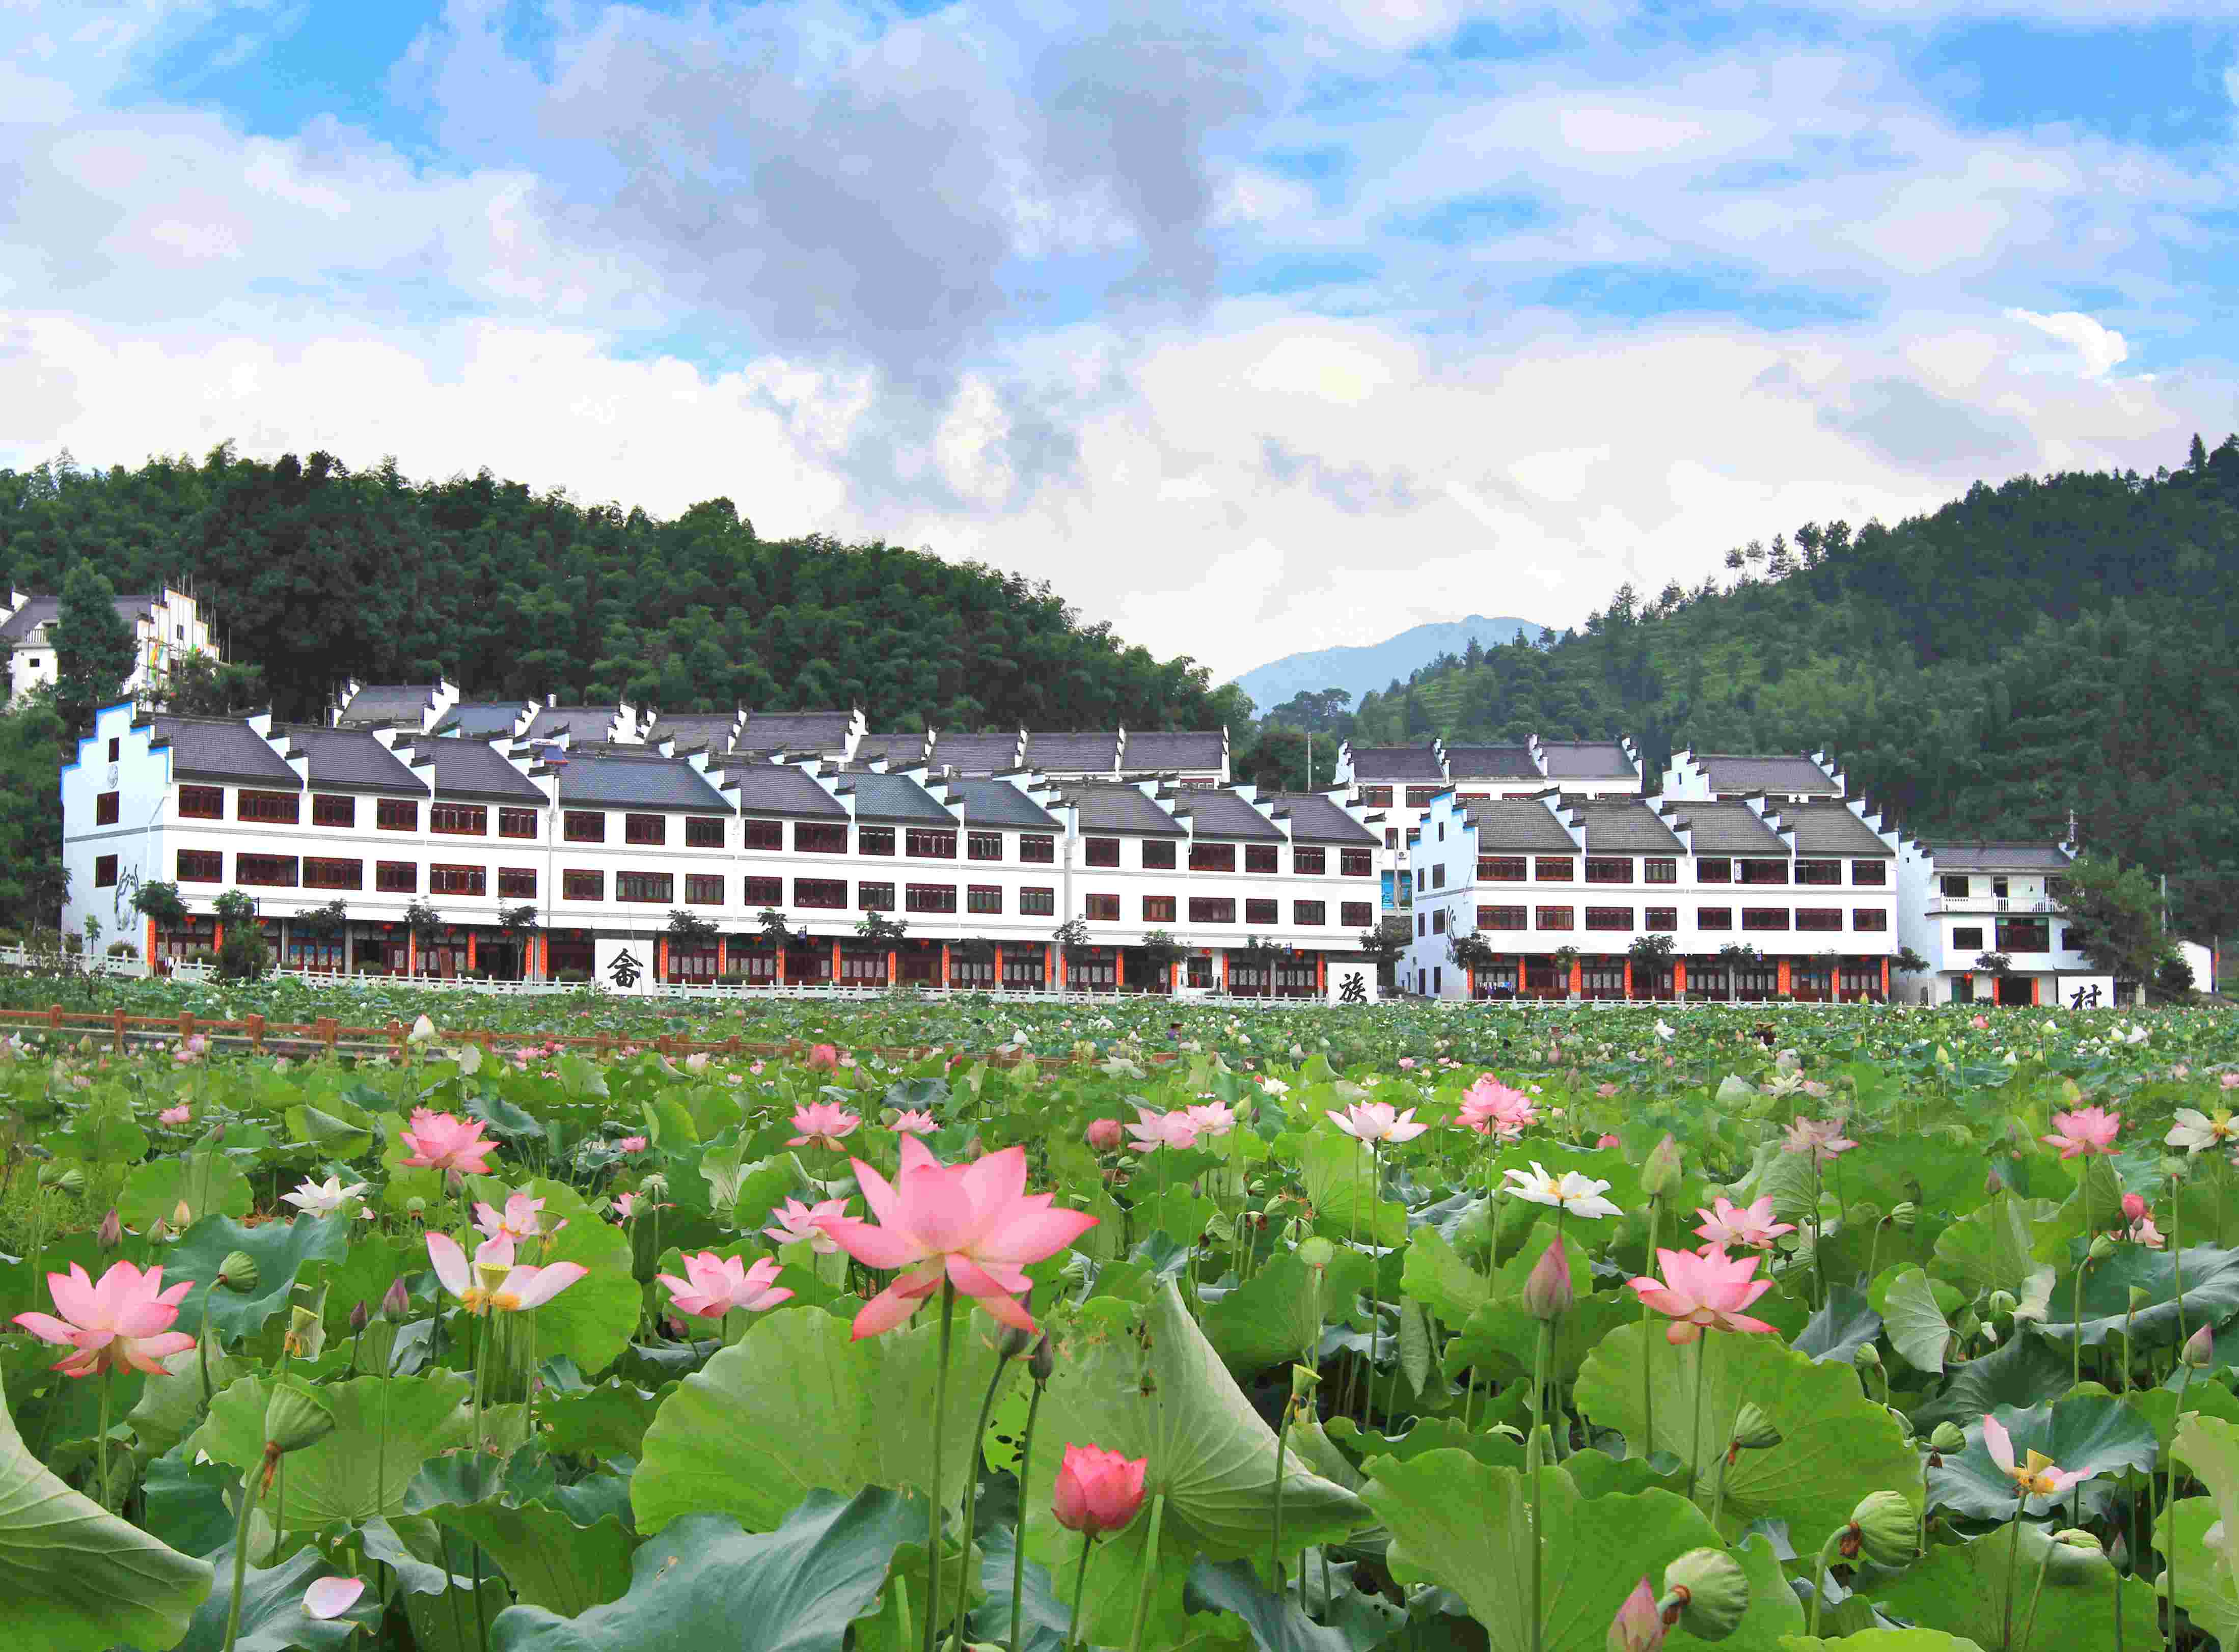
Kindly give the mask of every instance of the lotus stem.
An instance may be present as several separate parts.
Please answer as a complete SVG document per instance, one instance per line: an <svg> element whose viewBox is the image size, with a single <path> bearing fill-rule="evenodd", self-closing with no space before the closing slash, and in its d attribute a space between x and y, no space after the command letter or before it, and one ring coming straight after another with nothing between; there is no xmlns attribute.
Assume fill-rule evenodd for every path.
<svg viewBox="0 0 2239 1652"><path fill-rule="evenodd" d="M1294 1393L1286 1403L1278 1435L1278 1449L1275 1464L1271 1549L1271 1570L1277 1595L1285 1591L1285 1575L1281 1558L1282 1511L1288 1432L1299 1404L1298 1397Z"/></svg>
<svg viewBox="0 0 2239 1652"><path fill-rule="evenodd" d="M2010 1553L2003 1611L2002 1652L2011 1652L2012 1643L2011 1634L2015 1589L2016 1581L2020 1536L2027 1495L2026 1490L2017 1493L2016 1511L2009 1528ZM2175 1632L2172 1626L2172 1645Z"/></svg>
<svg viewBox="0 0 2239 1652"><path fill-rule="evenodd" d="M2023 1647L2027 1648L2032 1640L2035 1621L2055 1545L2049 1543L2038 1572L2023 1622Z"/></svg>
<svg viewBox="0 0 2239 1652"><path fill-rule="evenodd" d="M2168 1652L2176 1652L2177 1642L2176 1623L2177 1576L2176 1543L2173 1533L2165 1558L2166 1596L2169 1602L2168 1623ZM2174 1527L2176 1478L2176 1454L2173 1448L2168 1454L2167 1484L2165 1497L2165 1513ZM2178 1370L2176 1411L2181 1415L2183 1400L2195 1368L2181 1363ZM2150 1474L2149 1470L2148 1494L2150 1497Z"/></svg>
<svg viewBox="0 0 2239 1652"><path fill-rule="evenodd" d="M1545 1397L1549 1367L1551 1362L1554 1321L1544 1319L1539 1322L1534 1363L1534 1384L1532 1397L1532 1432L1527 1452L1531 1497L1531 1649L1539 1652L1543 1643L1543 1578L1545 1539L1543 1482Z"/></svg>
<svg viewBox="0 0 2239 1652"><path fill-rule="evenodd" d="M2091 1221L2091 1159L2086 1157L2083 1180L2083 1251L2077 1263L2071 1290L2072 1384L2080 1383L2082 1338L2081 1294L2084 1271L2090 1262L2093 1234Z"/></svg>
<svg viewBox="0 0 2239 1652"><path fill-rule="evenodd" d="M943 1277L940 1304L940 1326L933 1423L933 1470L927 1522L928 1597L923 1640L924 1652L934 1652L940 1614L940 1582L943 1569L940 1555L941 1499L945 1413L953 1328L955 1290L953 1283Z"/></svg>
<svg viewBox="0 0 2239 1652"><path fill-rule="evenodd" d="M1085 1579L1095 1540L1093 1532L1083 1531L1080 1555L1076 1571L1075 1592L1068 1628L1063 1646L1066 1652L1077 1643L1085 1592ZM1014 1620L1014 1642L1016 1638Z"/></svg>
<svg viewBox="0 0 2239 1652"><path fill-rule="evenodd" d="M1830 1536L1818 1553L1812 1579L1813 1592L1806 1635L1814 1639L1817 1638L1830 1566L1833 1554L1844 1534L1844 1529L1839 1529Z"/></svg>
<svg viewBox="0 0 2239 1652"><path fill-rule="evenodd" d="M236 1524L230 1601L223 1652L234 1652L239 1632L245 1570L245 1555L254 1498L252 1489L256 1476L254 1469L243 1471L240 1493L241 1505Z"/></svg>
<svg viewBox="0 0 2239 1652"><path fill-rule="evenodd" d="M1021 1619L1025 1558L1022 1517L1020 1523L1019 1540L1014 1544L1013 1569L1011 1598L1011 1631L1008 1652L1018 1652L1022 1637ZM1030 1401L1028 1415L1022 1436L1017 1478L1022 1491L1029 1483L1032 1455L1039 1407L1046 1384L1036 1381ZM906 1635L896 1645L906 1646L908 1639Z"/></svg>
<svg viewBox="0 0 2239 1652"><path fill-rule="evenodd" d="M108 1509L109 1477L109 1439L114 1369L104 1368L100 1379L96 1470L98 1479L97 1500L104 1510Z"/></svg>
<svg viewBox="0 0 2239 1652"><path fill-rule="evenodd" d="M1653 1311L1644 1299L1640 1304L1643 1336L1642 1393L1644 1422L1642 1443L1638 1455L1644 1460L1652 1450L1655 1433L1653 1366L1656 1339L1652 1334ZM1642 1272L1653 1277L1657 1268L1657 1252L1663 1200L1661 1193L1649 1196L1647 1244Z"/></svg>
<svg viewBox="0 0 2239 1652"><path fill-rule="evenodd" d="M1690 1443L1688 1497L1691 1503L1695 1496L1699 1476L1699 1451L1706 1400L1705 1357L1708 1341L1711 1333L1706 1329L1698 1332L1695 1361L1695 1389L1692 1430Z"/></svg>
<svg viewBox="0 0 2239 1652"><path fill-rule="evenodd" d="M1153 1582L1158 1570L1159 1548L1162 1529L1166 1496L1162 1490L1153 1498L1151 1518L1127 1652L1141 1652L1143 1631L1146 1622Z"/></svg>
<svg viewBox="0 0 2239 1652"><path fill-rule="evenodd" d="M967 1459L967 1476L962 1509L962 1543L959 1565L958 1597L953 1629L958 1646L962 1644L965 1606L969 1596L969 1569L980 1457L988 1422L998 1390L1007 1370L1008 1362L1000 1357L983 1398Z"/></svg>

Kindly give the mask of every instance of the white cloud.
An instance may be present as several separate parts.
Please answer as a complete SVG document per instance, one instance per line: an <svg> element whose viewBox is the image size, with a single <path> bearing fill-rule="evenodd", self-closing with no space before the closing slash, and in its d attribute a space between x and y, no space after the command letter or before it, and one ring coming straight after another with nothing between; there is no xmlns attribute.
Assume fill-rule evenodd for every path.
<svg viewBox="0 0 2239 1652"><path fill-rule="evenodd" d="M2040 314L2020 309L2007 309L2006 318L2023 323L2073 348L2085 377L2100 380L2129 355L2129 345L2122 335L2105 327L2091 316L2076 311Z"/></svg>

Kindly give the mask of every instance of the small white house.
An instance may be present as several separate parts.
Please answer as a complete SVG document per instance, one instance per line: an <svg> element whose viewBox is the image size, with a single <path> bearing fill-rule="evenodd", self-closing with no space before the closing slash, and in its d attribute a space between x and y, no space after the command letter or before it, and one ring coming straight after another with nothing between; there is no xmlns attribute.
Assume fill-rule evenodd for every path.
<svg viewBox="0 0 2239 1652"><path fill-rule="evenodd" d="M221 658L196 598L166 585L156 594L121 595L115 599L116 610L134 633L136 665L122 688L136 699L150 698L149 690L160 690L177 660L194 653ZM52 632L61 609L60 597L10 592L0 623L0 648L6 649L10 700L42 684L53 684L59 675Z"/></svg>

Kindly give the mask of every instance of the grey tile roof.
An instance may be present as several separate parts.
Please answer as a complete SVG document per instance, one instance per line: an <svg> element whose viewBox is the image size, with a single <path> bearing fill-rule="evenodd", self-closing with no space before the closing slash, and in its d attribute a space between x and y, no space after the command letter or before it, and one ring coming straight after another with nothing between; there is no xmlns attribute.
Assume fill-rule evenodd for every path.
<svg viewBox="0 0 2239 1652"><path fill-rule="evenodd" d="M941 783L952 801L952 806L969 826L1008 826L1054 832L1059 823L1024 793L1006 780L992 779L964 779Z"/></svg>
<svg viewBox="0 0 2239 1652"><path fill-rule="evenodd" d="M1332 799L1321 793L1267 793L1264 798L1273 805L1276 818L1286 824L1292 841L1315 844L1380 847L1381 839L1362 826Z"/></svg>
<svg viewBox="0 0 2239 1652"><path fill-rule="evenodd" d="M179 779L249 781L266 789L296 790L302 785L293 768L246 723L236 719L193 718L164 714L152 718L155 742L170 746L173 773Z"/></svg>
<svg viewBox="0 0 2239 1652"><path fill-rule="evenodd" d="M1449 773L1457 785L1470 780L1536 780L1542 773L1533 762L1528 747L1521 745L1495 745L1488 746L1450 746L1445 749Z"/></svg>
<svg viewBox="0 0 2239 1652"><path fill-rule="evenodd" d="M566 729L574 743L604 741L609 739L621 709L617 704L601 707L538 706L524 737L533 739L547 737Z"/></svg>
<svg viewBox="0 0 2239 1652"><path fill-rule="evenodd" d="M926 760L927 736L918 733L866 733L858 740L854 762L865 765L883 759L890 768L901 768L922 763Z"/></svg>
<svg viewBox="0 0 2239 1652"><path fill-rule="evenodd" d="M434 786L437 797L451 796L528 804L544 804L545 794L488 742L462 737L449 736L421 740L412 748L415 756L434 758Z"/></svg>
<svg viewBox="0 0 2239 1652"><path fill-rule="evenodd" d="M2065 872L2073 863L2070 857L2055 845L2009 841L1974 840L1938 840L1923 842L1920 846L1932 857L1939 872Z"/></svg>
<svg viewBox="0 0 2239 1652"><path fill-rule="evenodd" d="M1441 781L1445 778L1435 750L1428 746L1419 746L1352 748L1352 756L1355 782L1371 784Z"/></svg>
<svg viewBox="0 0 2239 1652"><path fill-rule="evenodd" d="M59 616L60 599L56 596L35 595L28 597L22 609L0 626L0 642L11 643L21 641L43 625L48 625ZM117 595L113 601L116 613L129 626L149 615L155 607L156 599L151 594Z"/></svg>
<svg viewBox="0 0 2239 1652"><path fill-rule="evenodd" d="M847 711L820 710L787 713L752 713L736 749L754 752L787 752L802 753L834 753L844 750L853 726L853 713Z"/></svg>
<svg viewBox="0 0 2239 1652"><path fill-rule="evenodd" d="M293 751L307 758L310 788L374 792L425 797L431 788L426 773L416 772L381 744L371 730L310 726L289 726L274 730L287 736Z"/></svg>
<svg viewBox="0 0 2239 1652"><path fill-rule="evenodd" d="M1225 754L1225 737L1219 730L1206 732L1130 731L1120 760L1126 771L1145 773L1219 773Z"/></svg>
<svg viewBox="0 0 2239 1652"><path fill-rule="evenodd" d="M1014 732L970 733L938 732L933 749L933 766L939 771L969 776L994 774L1020 767L1021 735Z"/></svg>
<svg viewBox="0 0 2239 1652"><path fill-rule="evenodd" d="M448 733L455 731L466 739L484 740L511 737L528 708L525 701L462 703L453 707L438 724L439 731Z"/></svg>
<svg viewBox="0 0 2239 1652"><path fill-rule="evenodd" d="M685 760L652 755L625 756L609 753L575 757L560 771L559 799L562 805L684 810L705 813L731 813L731 803Z"/></svg>
<svg viewBox="0 0 2239 1652"><path fill-rule="evenodd" d="M1817 763L1805 754L1750 755L1695 753L1695 760L1706 775L1711 790L1719 793L1747 794L1759 792L1835 795L1837 788Z"/></svg>
<svg viewBox="0 0 2239 1652"><path fill-rule="evenodd" d="M1120 751L1120 734L1116 732L1035 732L1027 733L1024 761L1026 766L1051 773L1111 773L1117 770Z"/></svg>
<svg viewBox="0 0 2239 1652"><path fill-rule="evenodd" d="M1777 812L1784 827L1793 830L1798 855L1894 856L1892 849L1843 803L1830 801L1779 806Z"/></svg>
<svg viewBox="0 0 2239 1652"><path fill-rule="evenodd" d="M1561 853L1578 853L1576 843L1544 800L1535 798L1470 800L1460 805L1464 813L1478 827L1478 846L1480 853L1526 851Z"/></svg>
<svg viewBox="0 0 2239 1652"><path fill-rule="evenodd" d="M845 819L848 811L799 766L750 761L728 765L723 770L727 785L736 786L739 810L743 813Z"/></svg>
<svg viewBox="0 0 2239 1652"><path fill-rule="evenodd" d="M737 713L660 713L645 738L648 742L673 740L678 752L697 749L719 756L729 749L738 721Z"/></svg>
<svg viewBox="0 0 2239 1652"><path fill-rule="evenodd" d="M1638 774L1619 745L1608 741L1541 741L1540 752L1549 777L1553 780L1638 780Z"/></svg>
<svg viewBox="0 0 2239 1652"><path fill-rule="evenodd" d="M1737 801L1723 803L1681 801L1665 804L1659 812L1674 826L1691 826L1691 846L1696 854L1784 857L1790 853L1786 843L1754 814L1746 804Z"/></svg>
<svg viewBox="0 0 2239 1652"><path fill-rule="evenodd" d="M1684 852L1684 847L1647 802L1595 800L1577 805L1574 812L1585 825L1586 853L1676 855Z"/></svg>
<svg viewBox="0 0 2239 1652"><path fill-rule="evenodd" d="M1116 833L1175 837L1186 836L1184 829L1159 806L1131 785L1073 784L1062 787L1062 795L1079 806L1081 828L1084 832Z"/></svg>
<svg viewBox="0 0 2239 1652"><path fill-rule="evenodd" d="M843 793L852 791L856 801L856 819L925 824L953 826L954 815L922 786L903 773L851 773L841 783Z"/></svg>
<svg viewBox="0 0 2239 1652"><path fill-rule="evenodd" d="M436 701L435 685L371 685L362 687L341 710L341 721L349 726L381 722L407 726L417 733Z"/></svg>
<svg viewBox="0 0 2239 1652"><path fill-rule="evenodd" d="M1279 842L1285 834L1246 799L1232 792L1222 789L1187 789L1176 793L1166 806L1172 814L1192 820L1197 838Z"/></svg>

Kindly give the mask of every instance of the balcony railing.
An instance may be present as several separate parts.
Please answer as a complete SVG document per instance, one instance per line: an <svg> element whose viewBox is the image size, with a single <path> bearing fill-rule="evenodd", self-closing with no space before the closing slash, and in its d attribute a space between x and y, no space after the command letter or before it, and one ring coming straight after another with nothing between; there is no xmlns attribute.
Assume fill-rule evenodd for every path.
<svg viewBox="0 0 2239 1652"><path fill-rule="evenodd" d="M2059 913L2065 910L2057 901L2043 898L2004 898L1983 896L1953 897L1938 895L1926 911L1933 917L1941 913L2025 915Z"/></svg>

